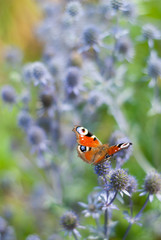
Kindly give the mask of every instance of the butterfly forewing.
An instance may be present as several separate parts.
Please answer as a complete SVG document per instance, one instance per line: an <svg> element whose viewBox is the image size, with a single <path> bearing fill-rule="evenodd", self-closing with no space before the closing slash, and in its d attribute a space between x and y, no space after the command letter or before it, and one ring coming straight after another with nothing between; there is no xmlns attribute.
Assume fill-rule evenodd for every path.
<svg viewBox="0 0 161 240"><path fill-rule="evenodd" d="M87 129L80 126L75 126L73 129L74 133L75 131L77 142L78 144L89 147L96 147L102 144L97 137L88 131Z"/></svg>

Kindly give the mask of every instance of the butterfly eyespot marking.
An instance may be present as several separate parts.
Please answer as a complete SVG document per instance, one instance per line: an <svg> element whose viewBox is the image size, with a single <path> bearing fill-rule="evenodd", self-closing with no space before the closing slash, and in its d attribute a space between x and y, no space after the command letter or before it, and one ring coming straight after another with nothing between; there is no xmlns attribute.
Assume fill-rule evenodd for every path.
<svg viewBox="0 0 161 240"><path fill-rule="evenodd" d="M76 128L76 130L79 134L84 135L88 135L88 130L86 128L82 127L81 128L80 126Z"/></svg>
<svg viewBox="0 0 161 240"><path fill-rule="evenodd" d="M83 146L84 145L79 145L79 150L82 152L86 152L91 150L91 147Z"/></svg>
<svg viewBox="0 0 161 240"><path fill-rule="evenodd" d="M95 135L92 136L92 137L94 141L97 139Z"/></svg>
<svg viewBox="0 0 161 240"><path fill-rule="evenodd" d="M107 159L111 157L108 153L105 157L105 159Z"/></svg>
<svg viewBox="0 0 161 240"><path fill-rule="evenodd" d="M127 143L121 143L117 145L118 147L123 149L126 148L127 148L131 145L133 144L130 142Z"/></svg>

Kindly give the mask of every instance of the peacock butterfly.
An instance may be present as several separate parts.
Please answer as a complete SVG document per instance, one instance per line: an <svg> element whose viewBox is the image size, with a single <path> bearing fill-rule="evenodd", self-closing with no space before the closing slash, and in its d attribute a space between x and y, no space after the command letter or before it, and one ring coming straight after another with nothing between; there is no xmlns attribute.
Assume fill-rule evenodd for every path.
<svg viewBox="0 0 161 240"><path fill-rule="evenodd" d="M77 148L78 156L84 161L90 164L92 164L96 165L102 163L107 160L111 158L112 155L124 149L126 149L132 144L131 142L121 143L116 145L110 146L107 144L102 144L99 139L85 128L81 126L76 125L73 129L73 130L76 135L77 142L78 144Z"/></svg>

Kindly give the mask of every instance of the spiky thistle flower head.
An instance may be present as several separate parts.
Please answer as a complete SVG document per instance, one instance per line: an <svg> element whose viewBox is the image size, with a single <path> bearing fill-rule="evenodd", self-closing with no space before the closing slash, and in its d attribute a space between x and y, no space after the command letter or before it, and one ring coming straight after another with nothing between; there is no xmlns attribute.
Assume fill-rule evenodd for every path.
<svg viewBox="0 0 161 240"><path fill-rule="evenodd" d="M144 195L148 193L149 195L149 200L152 201L155 194L159 201L160 200L161 202L161 173L160 175L157 171L153 171L151 172L150 172L146 175L143 186L143 191L140 195L140 196Z"/></svg>
<svg viewBox="0 0 161 240"><path fill-rule="evenodd" d="M94 168L95 173L99 176L104 176L109 173L109 172L111 168L111 163L108 161L105 162L100 164L97 164Z"/></svg>
<svg viewBox="0 0 161 240"><path fill-rule="evenodd" d="M123 169L116 169L112 171L111 171L109 183L112 190L113 189L115 191L129 195L126 189L127 189L127 188L129 184L129 177L127 172Z"/></svg>
<svg viewBox="0 0 161 240"><path fill-rule="evenodd" d="M74 230L78 225L78 216L72 211L67 211L61 218L61 224L65 230L70 231Z"/></svg>
<svg viewBox="0 0 161 240"><path fill-rule="evenodd" d="M144 187L145 191L150 193L151 194L156 194L161 192L161 175L159 173L155 172L152 172L148 174L145 179L144 183Z"/></svg>

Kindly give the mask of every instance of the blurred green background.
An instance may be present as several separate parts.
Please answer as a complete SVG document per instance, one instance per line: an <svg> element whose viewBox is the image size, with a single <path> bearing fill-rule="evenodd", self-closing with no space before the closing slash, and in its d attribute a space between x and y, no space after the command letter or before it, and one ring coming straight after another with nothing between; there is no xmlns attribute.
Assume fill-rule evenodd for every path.
<svg viewBox="0 0 161 240"><path fill-rule="evenodd" d="M60 228L58 220L56 216L61 216L65 209L71 208L78 209L77 201L83 201L97 184L97 180L91 167L80 162L80 175L75 177L75 181L70 183L64 190L64 200L63 205L55 204L48 199L45 210L34 211L33 202L31 198L31 194L35 188L40 184L40 192L42 182L48 182L42 170L39 170L35 165L32 157L29 163L23 154L24 150L28 155L29 149L23 149L24 135L17 127L16 118L18 110L14 107L11 109L6 108L3 102L0 102L0 134L1 138L0 149L0 215L6 218L11 225L15 227L17 239L24 239L28 234L37 233L41 235L43 239L47 239L48 235ZM148 83L142 80L142 66L146 64L145 54L147 56L147 43L141 43L137 45L135 58L129 69L132 76L134 72L138 81L128 83L132 85L134 92L134 99L133 103L126 103L123 110L126 114L127 119L130 127L135 133L139 148L148 161L148 163L159 171L161 170L161 115L157 115L150 117L147 114L151 104L150 100L154 90L147 88ZM42 18L42 14L36 2L32 0L0 0L0 85L8 84L13 76L13 72L9 68L3 61L3 56L4 48L8 45L13 45L19 47L24 53L24 62L39 60L41 55L42 45L34 35L33 30L36 25ZM142 23L152 23L160 28L161 24L161 2L157 0L149 1L137 1L138 9ZM102 142L106 142L114 130L118 128L115 121L102 107L99 112L97 129L92 129ZM161 239L161 234L157 232L156 228L148 230L148 225L155 225L155 222L151 222L149 216L149 223L144 226L144 231L137 226L133 226L128 239L142 239L153 239L157 240ZM137 163L140 161L136 152L137 148L134 147L134 156L125 164L125 168L129 169L130 174L136 176L141 187L146 170ZM161 204L155 200L152 205L147 206L149 210L157 209L161 212ZM155 48L161 58L161 41L155 41ZM138 208L142 206L144 200L136 198L135 203ZM140 28L133 27L133 37L139 35ZM104 126L108 122L109 129L105 133ZM128 223L124 221L124 232ZM118 234L123 230L118 227L117 230ZM158 80L158 86L161 87L161 80ZM118 219L117 213L115 213L113 218ZM86 222L91 224L90 220L86 218ZM17 83L14 84L19 92ZM17 150L23 152L17 154ZM116 237L110 239L121 239ZM120 214L118 218L123 218Z"/></svg>

